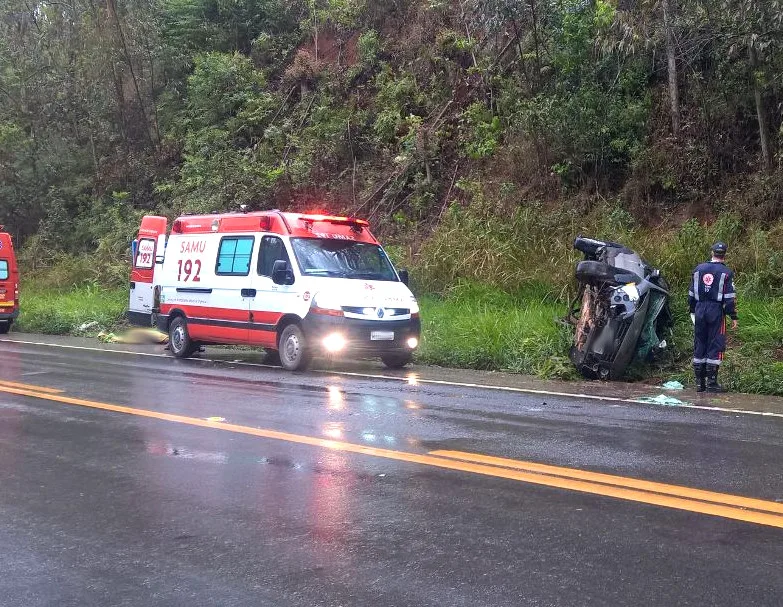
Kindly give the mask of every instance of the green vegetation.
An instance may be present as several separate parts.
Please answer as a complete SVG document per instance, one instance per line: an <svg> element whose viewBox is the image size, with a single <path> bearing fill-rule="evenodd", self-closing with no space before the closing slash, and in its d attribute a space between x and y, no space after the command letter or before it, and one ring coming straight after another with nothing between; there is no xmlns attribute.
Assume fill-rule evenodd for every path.
<svg viewBox="0 0 783 607"><path fill-rule="evenodd" d="M74 335L97 334L101 329L114 328L122 324L128 298L127 291L123 289L105 289L93 284L81 286L65 291L47 289L38 290L33 286L26 286L21 293L21 314L13 328L17 331L62 335Z"/></svg>
<svg viewBox="0 0 783 607"><path fill-rule="evenodd" d="M567 331L552 321L564 312L572 288L573 238L579 234L620 240L660 265L680 295L691 267L705 256L712 238L727 240L741 295L742 327L727 367L736 388L780 393L781 336L776 298L783 295L783 51L783 9L779 0L669 0L632 2L567 0L155 0L49 2L44 0L5 0L0 10L0 218L19 243L27 299L19 327L32 329L47 321L58 332L93 318L75 309L105 297L106 323L112 323L127 275L128 244L141 215L249 209L318 209L363 216L411 271L429 323L422 360L566 376ZM650 372L665 374L686 368L689 325L680 299L673 358Z"/></svg>
<svg viewBox="0 0 783 607"><path fill-rule="evenodd" d="M422 345L416 359L422 362L444 366L493 370L499 369L548 377L575 377L575 372L567 356L570 334L568 328L555 322L563 315L563 307L543 289L530 289L514 295L487 286L460 284L445 298L426 296L421 300L423 331Z"/></svg>

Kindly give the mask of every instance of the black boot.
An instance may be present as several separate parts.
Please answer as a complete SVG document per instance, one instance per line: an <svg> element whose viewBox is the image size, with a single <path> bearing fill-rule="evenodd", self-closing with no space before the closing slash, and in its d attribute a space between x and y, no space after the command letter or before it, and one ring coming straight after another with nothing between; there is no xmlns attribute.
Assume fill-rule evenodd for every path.
<svg viewBox="0 0 783 607"><path fill-rule="evenodd" d="M696 381L696 392L705 392L706 388L706 365L703 363L694 363L693 365L694 373Z"/></svg>
<svg viewBox="0 0 783 607"><path fill-rule="evenodd" d="M718 383L717 378L718 374L719 366L715 365L709 365L708 363L706 375L707 375L706 391L712 393L723 393L727 391Z"/></svg>

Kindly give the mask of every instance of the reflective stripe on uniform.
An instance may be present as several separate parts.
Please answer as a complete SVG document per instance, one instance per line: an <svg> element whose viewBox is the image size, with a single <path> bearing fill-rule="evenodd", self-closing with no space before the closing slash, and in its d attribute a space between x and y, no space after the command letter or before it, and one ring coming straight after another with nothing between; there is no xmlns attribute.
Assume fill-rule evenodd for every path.
<svg viewBox="0 0 783 607"><path fill-rule="evenodd" d="M724 295L724 299L735 299L736 297L736 293L727 293Z"/></svg>
<svg viewBox="0 0 783 607"><path fill-rule="evenodd" d="M717 359L706 359L706 363L711 365L720 366L722 362L721 360Z"/></svg>
<svg viewBox="0 0 783 607"><path fill-rule="evenodd" d="M693 358L693 363L696 364L703 364L707 362L707 359L701 358Z"/></svg>
<svg viewBox="0 0 783 607"><path fill-rule="evenodd" d="M697 270L693 275L693 295L696 301L699 301L699 273Z"/></svg>
<svg viewBox="0 0 783 607"><path fill-rule="evenodd" d="M720 279L718 289L717 301L720 302L723 300L724 296L723 289L724 291L725 282L727 275L726 273L722 273Z"/></svg>

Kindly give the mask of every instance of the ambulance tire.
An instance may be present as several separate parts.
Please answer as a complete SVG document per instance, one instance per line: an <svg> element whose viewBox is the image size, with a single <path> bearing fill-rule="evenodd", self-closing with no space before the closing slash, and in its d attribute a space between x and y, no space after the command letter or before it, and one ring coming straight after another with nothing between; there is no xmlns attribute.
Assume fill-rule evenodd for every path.
<svg viewBox="0 0 783 607"><path fill-rule="evenodd" d="M177 316L169 323L169 349L173 356L180 358L188 358L198 350L199 345L193 342L190 337L188 332L186 319L181 316Z"/></svg>
<svg viewBox="0 0 783 607"><path fill-rule="evenodd" d="M7 334L10 330L12 323L11 321L7 321L5 322L0 322L0 334Z"/></svg>
<svg viewBox="0 0 783 607"><path fill-rule="evenodd" d="M282 367L289 371L302 371L306 370L310 363L312 358L312 353L308 347L304 333L298 324L292 323L285 327L280 336L278 344L278 350Z"/></svg>
<svg viewBox="0 0 783 607"><path fill-rule="evenodd" d="M412 354L408 353L404 353L402 354L391 354L383 355L381 359L385 366L391 369L401 369L411 362L412 358Z"/></svg>

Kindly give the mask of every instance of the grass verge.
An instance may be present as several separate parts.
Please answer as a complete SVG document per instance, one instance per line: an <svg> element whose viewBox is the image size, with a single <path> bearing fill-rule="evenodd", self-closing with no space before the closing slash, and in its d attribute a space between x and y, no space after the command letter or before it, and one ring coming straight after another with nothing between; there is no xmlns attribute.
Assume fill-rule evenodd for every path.
<svg viewBox="0 0 783 607"><path fill-rule="evenodd" d="M444 295L425 295L420 297L423 323L422 343L417 355L418 362L449 367L508 371L536 375L543 378L577 379L577 375L568 358L572 330L557 321L565 314L566 304L545 286L529 286L517 293L509 293L487 285L459 283ZM755 298L748 296L740 300L741 324L738 332L729 336L730 348L720 379L733 390L741 392L783 395L783 298ZM22 291L22 313L15 327L17 331L75 335L94 334L101 330L117 330L125 324L123 317L127 302L127 290L123 288L100 289L93 284L67 290L24 287ZM651 365L638 365L629 371L630 380L678 379L687 384L691 381L690 365L692 330L685 302L679 299L674 301L676 321L674 334L669 337L670 347L666 358Z"/></svg>
<svg viewBox="0 0 783 607"><path fill-rule="evenodd" d="M102 329L116 329L124 324L124 314L127 307L128 297L127 289L117 288L100 288L95 285L86 285L75 287L69 290L51 288L47 289L31 287L23 284L20 293L20 301L21 313L14 326L15 331L61 335L76 335L95 334ZM89 328L80 329L85 326Z"/></svg>

